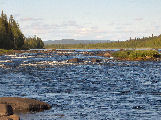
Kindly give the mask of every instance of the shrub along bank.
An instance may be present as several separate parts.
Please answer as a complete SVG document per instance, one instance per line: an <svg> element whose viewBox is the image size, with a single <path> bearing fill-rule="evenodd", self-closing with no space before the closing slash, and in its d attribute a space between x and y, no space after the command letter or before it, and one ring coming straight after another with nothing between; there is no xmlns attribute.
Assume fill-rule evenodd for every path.
<svg viewBox="0 0 161 120"><path fill-rule="evenodd" d="M12 54L13 52L13 50L8 50L0 49L0 55L7 54Z"/></svg>
<svg viewBox="0 0 161 120"><path fill-rule="evenodd" d="M122 51L118 51L113 53L112 56L117 59L126 60L156 60L160 58L161 58L161 56L158 51L154 50L126 50Z"/></svg>

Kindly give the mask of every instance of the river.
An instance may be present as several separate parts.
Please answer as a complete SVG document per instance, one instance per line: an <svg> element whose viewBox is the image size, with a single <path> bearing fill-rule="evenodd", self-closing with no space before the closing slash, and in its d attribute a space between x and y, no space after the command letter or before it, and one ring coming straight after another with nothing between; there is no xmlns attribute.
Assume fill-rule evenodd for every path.
<svg viewBox="0 0 161 120"><path fill-rule="evenodd" d="M65 61L71 58L77 57L78 58L86 59L97 56L86 56L80 52L72 52L67 55L60 55L54 52L48 53L23 53L10 56L11 55L1 56L0 59L0 97L8 97L6 96L19 97L32 98L40 100L48 103L52 105L52 109L43 112L26 114L20 114L21 120L157 120L161 119L161 61L122 61L110 60L106 58L100 57L98 58L105 60L100 63L93 63L89 62L81 63L76 63L70 64Z"/></svg>

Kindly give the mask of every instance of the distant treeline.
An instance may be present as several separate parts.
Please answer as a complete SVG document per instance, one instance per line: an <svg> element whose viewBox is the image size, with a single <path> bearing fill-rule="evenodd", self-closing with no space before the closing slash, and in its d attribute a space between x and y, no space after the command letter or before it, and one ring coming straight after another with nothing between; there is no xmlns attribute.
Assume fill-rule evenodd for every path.
<svg viewBox="0 0 161 120"><path fill-rule="evenodd" d="M9 19L8 19L6 14L3 13L3 10L0 17L0 49L15 49L19 50L22 49L39 48L43 48L44 46L44 44L41 39L35 36L36 37L32 37L26 38L20 29L19 25L14 19L12 15L11 14Z"/></svg>
<svg viewBox="0 0 161 120"><path fill-rule="evenodd" d="M105 43L89 44L79 44L75 45L69 44L62 45L61 43L61 45L59 44L47 45L46 48L61 49L116 49L116 48L120 49L133 48L131 49L142 48L157 48L155 49L161 48L161 35L157 36L153 36L153 33L152 36L148 37L138 38L132 39L130 38L129 40L125 41L118 41L109 43Z"/></svg>

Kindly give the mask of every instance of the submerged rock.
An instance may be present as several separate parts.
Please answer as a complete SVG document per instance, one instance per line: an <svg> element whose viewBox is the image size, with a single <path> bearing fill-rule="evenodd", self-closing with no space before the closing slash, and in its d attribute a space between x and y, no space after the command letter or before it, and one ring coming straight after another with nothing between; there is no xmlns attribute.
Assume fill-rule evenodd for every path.
<svg viewBox="0 0 161 120"><path fill-rule="evenodd" d="M48 110L52 107L50 105L44 102L39 101L37 100L25 98L11 97L2 97L4 98L0 98L0 104L5 104L10 105L13 109L14 112L22 113L23 111L23 113L28 112L37 112L47 110Z"/></svg>

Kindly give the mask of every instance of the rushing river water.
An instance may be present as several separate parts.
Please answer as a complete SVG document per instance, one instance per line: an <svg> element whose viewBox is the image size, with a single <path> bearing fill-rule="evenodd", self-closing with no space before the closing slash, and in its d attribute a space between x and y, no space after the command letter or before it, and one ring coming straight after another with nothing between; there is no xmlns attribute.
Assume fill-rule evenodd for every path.
<svg viewBox="0 0 161 120"><path fill-rule="evenodd" d="M93 63L89 62L83 63L67 64L65 61L70 58L77 57L82 58L87 60L90 57L96 57L94 56L84 56L83 54L74 52L69 55L59 55L55 53L37 54L36 53L30 54L25 53L20 55L18 54L15 56L0 56L0 97L9 96L16 96L20 97L33 98L44 101L52 105L52 109L46 111L33 114L21 114L21 120L160 120L161 118L161 62L156 62L148 61L144 62L128 61L122 61L106 60L106 58L98 57L101 59L105 59L105 61L98 63Z"/></svg>

